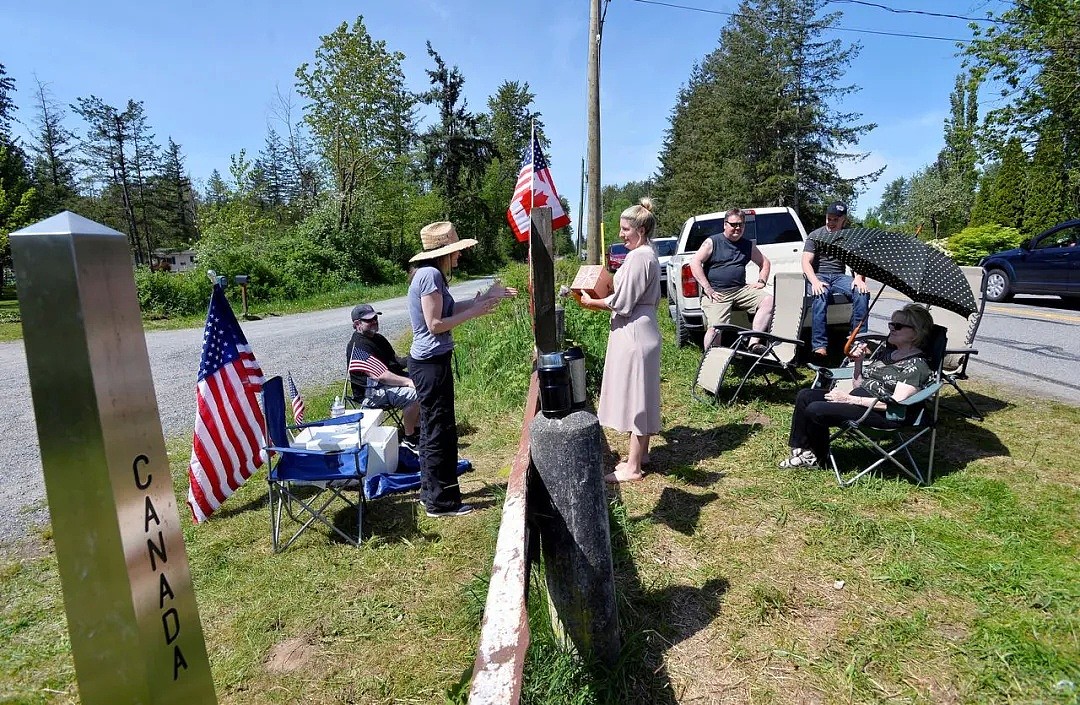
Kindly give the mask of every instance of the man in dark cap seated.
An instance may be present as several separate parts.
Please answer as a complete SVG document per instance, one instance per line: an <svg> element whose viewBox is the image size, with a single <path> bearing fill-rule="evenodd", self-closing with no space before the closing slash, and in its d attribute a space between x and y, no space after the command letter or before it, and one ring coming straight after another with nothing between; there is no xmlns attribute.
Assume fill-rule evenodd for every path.
<svg viewBox="0 0 1080 705"><path fill-rule="evenodd" d="M379 317L381 313L368 304L359 304L353 308L351 314L354 332L347 346L349 376L354 398L360 403L361 408L396 408L403 410L402 419L405 433L401 443L415 450L418 439L419 404L415 388L404 365L387 339L379 333Z"/></svg>
<svg viewBox="0 0 1080 705"><path fill-rule="evenodd" d="M848 226L848 205L838 201L827 206L826 224L810 233L805 242L802 260L802 268L806 281L806 293L811 299L812 343L813 354L819 358L827 355L828 334L827 329L827 308L830 302L830 294L836 292L843 294L851 301L852 307L850 324L852 332L858 327L862 332L866 332L869 301L869 290L865 277L857 273L848 274L846 266L838 260L816 250L816 243L813 237L816 233L836 232Z"/></svg>

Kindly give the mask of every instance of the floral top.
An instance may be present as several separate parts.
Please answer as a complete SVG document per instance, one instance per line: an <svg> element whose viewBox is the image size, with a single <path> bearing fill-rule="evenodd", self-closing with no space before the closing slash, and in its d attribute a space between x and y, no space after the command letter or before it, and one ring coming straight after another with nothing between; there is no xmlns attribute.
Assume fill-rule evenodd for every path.
<svg viewBox="0 0 1080 705"><path fill-rule="evenodd" d="M921 389L929 380L932 373L928 362L922 354L893 361L892 356L895 352L890 350L885 355L883 359L864 364L859 387L878 397L892 396L898 383L902 383Z"/></svg>

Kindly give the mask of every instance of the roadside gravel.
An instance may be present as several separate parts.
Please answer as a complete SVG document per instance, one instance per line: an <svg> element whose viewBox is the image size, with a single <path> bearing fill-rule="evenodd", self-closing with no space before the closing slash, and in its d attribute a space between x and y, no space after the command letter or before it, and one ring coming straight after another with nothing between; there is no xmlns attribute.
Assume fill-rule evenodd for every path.
<svg viewBox="0 0 1080 705"><path fill-rule="evenodd" d="M0 465L4 470L0 475L0 546L15 543L49 521L23 342L0 343L0 388L8 390L8 413L0 416ZM345 346L351 333L349 307L243 322L242 327L267 377L290 371L301 390L344 381ZM194 424L195 404L194 389L201 350L202 328L151 332L146 339L163 432L166 438L190 436ZM381 313L381 332L393 341L410 327L405 298L400 297L375 304ZM450 287L456 299L467 299L489 284L491 280L473 280Z"/></svg>

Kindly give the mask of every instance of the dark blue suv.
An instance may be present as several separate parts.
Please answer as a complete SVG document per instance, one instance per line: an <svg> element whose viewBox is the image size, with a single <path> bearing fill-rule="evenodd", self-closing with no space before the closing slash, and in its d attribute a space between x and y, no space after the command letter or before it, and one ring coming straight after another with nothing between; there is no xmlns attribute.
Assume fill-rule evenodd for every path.
<svg viewBox="0 0 1080 705"><path fill-rule="evenodd" d="M1035 236L1020 247L992 254L984 258L980 263L986 273L986 299L997 302L1007 300L1015 294L1055 294L1067 299L1080 298L1080 218L1059 224Z"/></svg>

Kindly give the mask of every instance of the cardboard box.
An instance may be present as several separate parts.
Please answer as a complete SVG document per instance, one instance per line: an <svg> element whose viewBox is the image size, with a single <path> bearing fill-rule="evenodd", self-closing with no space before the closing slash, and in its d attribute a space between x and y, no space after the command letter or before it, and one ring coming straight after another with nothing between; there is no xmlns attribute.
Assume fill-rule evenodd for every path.
<svg viewBox="0 0 1080 705"><path fill-rule="evenodd" d="M585 293L594 298L603 298L609 296L613 291L613 279L611 274L604 265L581 265L570 288L579 294Z"/></svg>

